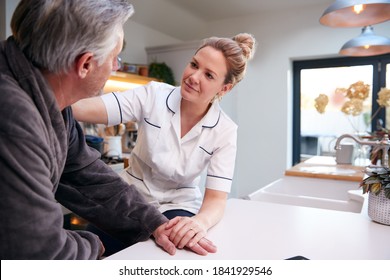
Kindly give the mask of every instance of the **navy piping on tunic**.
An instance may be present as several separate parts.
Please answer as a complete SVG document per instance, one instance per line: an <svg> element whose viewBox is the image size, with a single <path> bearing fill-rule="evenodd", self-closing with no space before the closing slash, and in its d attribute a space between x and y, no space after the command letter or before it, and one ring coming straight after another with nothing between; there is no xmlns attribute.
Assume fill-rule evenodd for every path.
<svg viewBox="0 0 390 280"><path fill-rule="evenodd" d="M120 123L122 123L123 119L122 114L122 110L118 99L115 93L113 91L112 93L114 96L118 104L119 109L120 113Z"/></svg>
<svg viewBox="0 0 390 280"><path fill-rule="evenodd" d="M142 179L137 177L130 173L129 170L126 170L127 173L134 178L139 180L142 181L144 180Z"/></svg>
<svg viewBox="0 0 390 280"><path fill-rule="evenodd" d="M206 150L206 149L201 146L198 147L207 153L207 154L212 155L213 153L214 152L210 152Z"/></svg>
<svg viewBox="0 0 390 280"><path fill-rule="evenodd" d="M232 181L232 180L233 179L224 177L212 175L207 174L208 177L211 177L223 179L227 180Z"/></svg>
<svg viewBox="0 0 390 280"><path fill-rule="evenodd" d="M203 128L214 128L216 125L217 127L217 125L219 122L221 114L221 112L219 112L219 114L217 122L216 121L215 125L211 126L206 126L202 125Z"/></svg>
<svg viewBox="0 0 390 280"><path fill-rule="evenodd" d="M146 119L148 118L144 118L144 121L150 125L155 127L158 128L162 128L159 126L151 123Z"/></svg>
<svg viewBox="0 0 390 280"><path fill-rule="evenodd" d="M169 94L166 99L166 105L169 110L174 114L176 113L169 107L168 100L170 96L173 92L175 89L175 87Z"/></svg>

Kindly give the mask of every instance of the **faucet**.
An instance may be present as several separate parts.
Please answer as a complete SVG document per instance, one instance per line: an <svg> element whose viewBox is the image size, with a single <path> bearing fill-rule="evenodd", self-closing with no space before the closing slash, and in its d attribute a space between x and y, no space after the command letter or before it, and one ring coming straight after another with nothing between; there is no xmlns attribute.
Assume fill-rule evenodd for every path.
<svg viewBox="0 0 390 280"><path fill-rule="evenodd" d="M340 144L341 141L345 138L349 138L361 145L368 145L374 147L374 151L382 150L382 154L381 165L384 167L388 168L389 166L389 159L388 152L390 148L390 144L389 135L387 134L386 133L380 141L376 140L377 141L362 140L353 135L349 134L344 134L339 137L338 138L335 145L335 149L337 150L341 149Z"/></svg>

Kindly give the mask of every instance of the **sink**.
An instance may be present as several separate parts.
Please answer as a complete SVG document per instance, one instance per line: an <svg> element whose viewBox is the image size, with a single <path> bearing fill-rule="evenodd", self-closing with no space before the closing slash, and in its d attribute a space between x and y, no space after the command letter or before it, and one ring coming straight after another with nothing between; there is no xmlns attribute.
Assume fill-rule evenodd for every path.
<svg viewBox="0 0 390 280"><path fill-rule="evenodd" d="M361 213L364 202L364 197L358 182L329 179L310 178L290 176L285 176L248 195L248 199L256 201L261 201L300 206L310 207L350 212Z"/></svg>

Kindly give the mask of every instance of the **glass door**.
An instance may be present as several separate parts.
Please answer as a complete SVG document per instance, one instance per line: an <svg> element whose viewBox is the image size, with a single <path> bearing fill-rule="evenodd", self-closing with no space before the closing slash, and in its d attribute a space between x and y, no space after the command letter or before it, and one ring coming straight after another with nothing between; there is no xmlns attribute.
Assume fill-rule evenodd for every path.
<svg viewBox="0 0 390 280"><path fill-rule="evenodd" d="M294 165L315 155L330 156L336 156L334 147L336 139L341 135L347 133L361 136L376 130L377 124L382 124L386 127L390 126L390 113L386 114L386 110L379 106L377 100L379 90L389 84L390 55L385 56L356 58L349 57L315 60L293 61L293 163ZM387 63L383 62L387 59Z"/></svg>

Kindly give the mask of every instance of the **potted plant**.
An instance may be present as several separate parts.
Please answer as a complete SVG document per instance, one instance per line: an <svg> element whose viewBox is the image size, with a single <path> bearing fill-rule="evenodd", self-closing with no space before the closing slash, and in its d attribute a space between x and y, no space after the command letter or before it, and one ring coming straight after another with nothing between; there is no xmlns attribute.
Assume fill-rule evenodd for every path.
<svg viewBox="0 0 390 280"><path fill-rule="evenodd" d="M378 166L369 166L365 168L366 177L362 181L360 185L363 190L363 194L368 193L369 196L368 201L368 214L371 219L375 221L383 224L390 225L390 168L386 167Z"/></svg>
<svg viewBox="0 0 390 280"><path fill-rule="evenodd" d="M149 77L157 78L163 82L173 85L175 85L175 81L172 69L165 63L164 62L160 63L156 62L154 62L149 65Z"/></svg>

